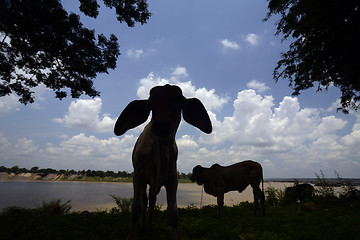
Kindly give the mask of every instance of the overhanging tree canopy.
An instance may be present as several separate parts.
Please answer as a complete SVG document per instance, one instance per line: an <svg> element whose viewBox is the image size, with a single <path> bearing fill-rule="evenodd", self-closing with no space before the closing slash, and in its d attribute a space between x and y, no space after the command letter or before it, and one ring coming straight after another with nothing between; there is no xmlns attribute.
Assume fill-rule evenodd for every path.
<svg viewBox="0 0 360 240"><path fill-rule="evenodd" d="M289 80L289 84L294 90L293 95L299 95L301 91L316 86L318 90L326 89L332 84L340 89L342 93L341 100L341 109L345 114L350 109L358 110L360 106L359 102L360 98L360 63L359 59L360 53L360 1L356 0L269 0L268 11L265 21L267 21L271 16L279 14L281 17L277 24L277 30L276 35L283 34L283 41L291 37L295 40L290 45L289 49L286 53L282 53L273 74L275 81L284 78Z"/></svg>
<svg viewBox="0 0 360 240"><path fill-rule="evenodd" d="M0 97L15 93L19 96L19 101L25 104L34 102L34 96L31 89L41 84L55 91L57 98L61 99L67 96L67 89L70 89L72 97L77 98L83 94L93 97L98 96L99 92L93 87L93 81L99 73L108 73L108 69L115 69L116 61L120 53L116 35L111 34L109 39L102 34L95 36L95 31L85 28L80 21L80 17L73 13L68 14L62 6L60 0L1 0L0 6ZM118 22L127 22L128 27L133 27L137 21L143 25L150 17L146 0L102 0L107 7L115 8ZM89 17L97 18L99 12L99 6L96 0L80 0L80 10Z"/></svg>

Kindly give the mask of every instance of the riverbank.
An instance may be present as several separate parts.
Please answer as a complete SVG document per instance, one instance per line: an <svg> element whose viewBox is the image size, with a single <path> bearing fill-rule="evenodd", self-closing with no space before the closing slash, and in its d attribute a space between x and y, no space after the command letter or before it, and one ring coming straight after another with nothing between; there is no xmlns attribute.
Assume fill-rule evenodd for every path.
<svg viewBox="0 0 360 240"><path fill-rule="evenodd" d="M19 173L19 174L4 172L0 172L0 180L21 181L61 181L84 182L93 182L97 183L102 182L114 182L125 183L132 182L132 177L112 177L88 176L85 174L62 174L52 173L48 174L36 173ZM353 186L360 186L360 179L356 179L350 178L346 179L338 178L328 178L324 179L314 178L271 178L263 180L266 182L292 183L296 181L300 183L309 183L315 186L322 186L325 181L328 186L339 187L343 186L345 184L350 184ZM178 179L179 183L191 183L191 181L187 178Z"/></svg>
<svg viewBox="0 0 360 240"><path fill-rule="evenodd" d="M10 206L17 206L29 208L33 207L44 201L46 202L56 199L61 199L65 201L71 200L72 211L93 211L97 209L110 209L116 206L114 201L111 195L129 199L133 197L133 188L132 183L114 182L92 182L70 181L48 181L34 180L30 181L26 180L0 180L0 191L2 196L0 200L0 210ZM205 193L202 187L194 183L179 183L177 194L177 202L179 207L195 206L198 207L217 204L216 198ZM248 187L241 193L234 191L226 193L224 201L226 206L232 206L245 201L253 202L252 188ZM160 208L165 209L167 205L165 188L161 188L156 203ZM271 187L279 190L283 190L294 183L287 183L265 182L264 189Z"/></svg>
<svg viewBox="0 0 360 240"><path fill-rule="evenodd" d="M22 173L16 174L14 173L0 172L0 180L23 181L69 181L92 182L132 182L132 178L124 178L120 177L118 178L110 177L106 177L102 178L98 176L92 176L90 177L85 175L73 174L69 175L63 174L50 174L28 173Z"/></svg>

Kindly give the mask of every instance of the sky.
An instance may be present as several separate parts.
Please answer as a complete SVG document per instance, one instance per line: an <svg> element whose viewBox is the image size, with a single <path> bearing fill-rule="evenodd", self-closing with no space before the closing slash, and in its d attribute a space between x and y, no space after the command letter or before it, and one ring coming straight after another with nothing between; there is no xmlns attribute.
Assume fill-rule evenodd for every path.
<svg viewBox="0 0 360 240"><path fill-rule="evenodd" d="M113 129L115 121L127 104L136 99L147 99L151 88L157 85L171 84L180 86L186 98L196 97L201 100L207 110L213 125L213 131L209 136L182 120L176 136L179 153L177 164L179 172L189 173L197 164L208 168L213 164L230 165L250 158L263 165L264 178L297 178L314 177L322 171L326 177L334 177L336 170L343 178L360 178L360 113L350 111L348 115L335 111L339 105L340 90L331 86L328 91L316 92L316 88L307 90L294 97L286 79L275 82L271 75L282 53L287 51L289 43L274 35L276 30L276 17L266 22L262 21L267 11L267 0L230 0L221 2L204 0L158 0L149 2L149 10L153 14L146 24L130 28L116 21L115 11L101 6L99 16L95 20L80 14L82 23L87 27L108 36L113 33L118 37L121 54L117 62L117 68L106 74L100 74L94 81L95 88L101 92L100 97L92 98L83 95L78 99L67 98L61 101L55 98L55 93L41 85L35 89L35 103L24 106L19 103L15 95L0 97L0 166L11 167L15 165L29 169L34 166L55 169L133 171L131 153L136 140L146 123L128 131L120 137L114 136ZM63 0L63 5L66 10L78 13L79 1Z"/></svg>

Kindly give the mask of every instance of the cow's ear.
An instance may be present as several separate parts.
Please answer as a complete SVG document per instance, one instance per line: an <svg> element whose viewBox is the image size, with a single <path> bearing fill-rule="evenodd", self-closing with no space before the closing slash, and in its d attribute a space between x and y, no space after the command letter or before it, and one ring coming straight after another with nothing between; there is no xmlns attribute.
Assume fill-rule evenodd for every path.
<svg viewBox="0 0 360 240"><path fill-rule="evenodd" d="M185 98L183 102L183 117L185 121L194 126L198 128L202 131L208 134L212 132L212 125L209 117L205 108L199 99L195 98L187 99Z"/></svg>
<svg viewBox="0 0 360 240"><path fill-rule="evenodd" d="M222 167L217 163L213 164L210 168L211 169L216 169Z"/></svg>
<svg viewBox="0 0 360 240"><path fill-rule="evenodd" d="M143 123L147 120L151 110L150 105L148 100L137 100L130 102L122 112L118 118L115 124L114 131L115 135L119 136L123 134L128 130L138 126Z"/></svg>
<svg viewBox="0 0 360 240"><path fill-rule="evenodd" d="M193 173L198 173L202 168L202 166L201 165L197 165L197 166L193 168Z"/></svg>

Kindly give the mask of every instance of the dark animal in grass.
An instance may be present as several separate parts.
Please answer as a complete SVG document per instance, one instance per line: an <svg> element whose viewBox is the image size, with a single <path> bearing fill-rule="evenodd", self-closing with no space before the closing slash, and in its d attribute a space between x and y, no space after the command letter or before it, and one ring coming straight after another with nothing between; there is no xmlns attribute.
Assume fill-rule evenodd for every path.
<svg viewBox="0 0 360 240"><path fill-rule="evenodd" d="M314 187L312 185L305 183L303 184L299 184L294 186L288 187L286 187L285 192L285 200L288 202L302 202L310 200L313 198L314 191Z"/></svg>
<svg viewBox="0 0 360 240"><path fill-rule="evenodd" d="M300 208L301 211L308 212L312 212L316 210L316 204L313 202L307 202L303 204L302 204Z"/></svg>
<svg viewBox="0 0 360 240"><path fill-rule="evenodd" d="M151 121L147 124L137 140L133 150L132 159L134 170L133 182L134 192L134 198L132 206L132 219L128 239L135 239L135 229L140 216L145 223L145 214L148 202L149 200L150 218L150 229L152 229L152 218L157 195L163 185L165 186L167 198L167 217L173 231L173 235L175 239L179 239L178 226L177 204L176 197L178 181L177 176L177 168L176 164L178 153L177 146L175 140L175 135L181 120L181 111L185 121L206 133L212 133L212 125L206 110L201 102L196 98L192 98L188 99L183 96L180 88L176 86L167 85L163 86L157 86L151 89L149 99L132 101L122 112L116 122L114 131L116 135L122 135L128 130L141 124L147 120L150 113L152 110L152 116ZM149 195L147 198L147 185L149 185Z"/></svg>
<svg viewBox="0 0 360 240"><path fill-rule="evenodd" d="M230 191L236 191L243 192L249 184L253 188L254 202L254 213L255 215L258 207L258 201L260 199L263 215L265 211L264 204L265 199L263 191L259 187L261 181L263 190L263 172L262 167L259 163L249 160L245 161L228 166L220 166L219 164L215 164L208 168L203 167L199 165L193 168L192 176L189 178L193 182L197 182L198 185L204 185L204 189L207 194L217 197L218 211L218 218L223 214L224 194Z"/></svg>

